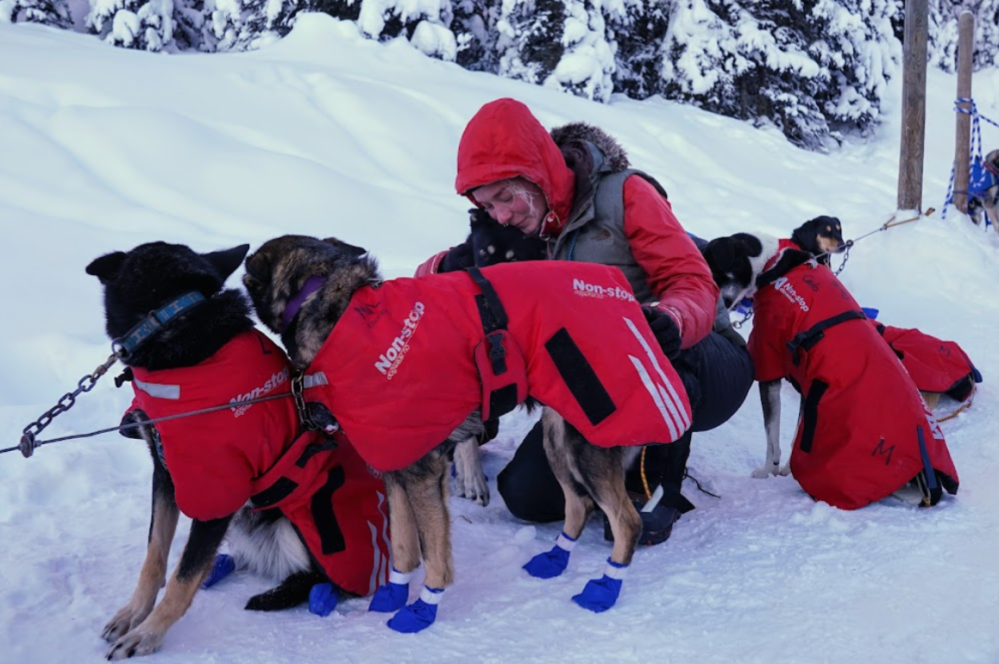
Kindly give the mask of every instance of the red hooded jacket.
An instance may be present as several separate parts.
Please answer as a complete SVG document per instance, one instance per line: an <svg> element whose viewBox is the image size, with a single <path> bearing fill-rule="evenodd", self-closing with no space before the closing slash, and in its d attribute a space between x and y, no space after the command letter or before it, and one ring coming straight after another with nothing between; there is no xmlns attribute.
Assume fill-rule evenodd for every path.
<svg viewBox="0 0 999 664"><path fill-rule="evenodd" d="M482 290L465 271L415 279L397 279L356 290L347 309L309 368L310 375L326 378L306 391L307 398L325 403L364 459L383 472L407 467L444 441L470 413L488 401L476 356L477 349L484 349L485 334L476 299ZM507 328L523 356L527 385L516 394L519 403L528 395L553 408L593 444L609 446L673 442L691 425L690 407L681 381L660 349L622 273L614 268L595 264L541 261L492 266L481 270L496 291L509 319ZM510 352L505 359L513 369L519 360Z"/></svg>
<svg viewBox="0 0 999 664"><path fill-rule="evenodd" d="M155 371L133 368L134 407L154 419L232 403L232 408L154 423L162 444L162 457L173 480L177 505L186 516L203 521L231 516L252 498L255 507L279 509L290 519L312 555L332 582L354 594L367 595L387 579L389 557L383 481L372 474L345 438L339 438L335 447L315 432L298 434L297 414L291 397L241 405L237 402L288 392L290 365L285 353L258 330L236 336L214 355L195 366Z"/></svg>
<svg viewBox="0 0 999 664"><path fill-rule="evenodd" d="M557 236L571 217L576 196L575 176L554 140L524 104L512 99L500 99L484 105L468 123L459 144L455 187L459 194L469 196L473 188L499 180L521 176L538 185L545 195L550 209L542 225L546 235ZM718 297L718 289L702 256L674 216L669 203L642 177L630 177L625 181L623 229L635 260L645 274L647 283L658 302L658 307L672 316L680 329L683 349L696 344L711 331ZM439 253L417 268L417 276L435 272L443 256Z"/></svg>
<svg viewBox="0 0 999 664"><path fill-rule="evenodd" d="M804 397L803 415L798 426L791 454L791 471L804 490L817 499L844 509L855 509L888 496L924 470L924 458L950 493L957 491L958 476L942 434L900 361L862 314L859 306L828 268L807 262L756 292L753 308L755 320L748 344L759 382L790 378Z"/></svg>

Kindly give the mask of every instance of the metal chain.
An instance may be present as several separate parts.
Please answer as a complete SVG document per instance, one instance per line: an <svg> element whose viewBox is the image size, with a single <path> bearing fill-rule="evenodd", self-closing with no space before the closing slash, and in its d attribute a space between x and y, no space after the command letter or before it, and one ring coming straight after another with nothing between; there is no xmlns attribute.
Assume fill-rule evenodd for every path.
<svg viewBox="0 0 999 664"><path fill-rule="evenodd" d="M30 456L35 447L35 439L52 421L55 417L71 408L80 394L91 391L99 379L121 358L121 353L116 351L103 363L92 372L79 380L77 389L62 396L58 401L56 405L44 413L35 421L30 423L23 429L20 446L10 449L20 449L26 458Z"/></svg>
<svg viewBox="0 0 999 664"><path fill-rule="evenodd" d="M843 259L840 265L837 269L834 274L838 277L845 268L850 255L850 250L854 244L854 240L848 240L845 244L845 249L843 253Z"/></svg>
<svg viewBox="0 0 999 664"><path fill-rule="evenodd" d="M156 423L199 415L237 407L259 403L294 396L289 392L288 392L242 401L226 403L193 411L119 425L82 434L75 434L42 441L35 441L35 433L27 431L34 423L26 428L20 445L0 450L0 454L20 450L25 457L30 457L34 450L43 445L70 440L91 437L105 433L125 431ZM47 421L42 427L47 426Z"/></svg>
<svg viewBox="0 0 999 664"><path fill-rule="evenodd" d="M754 310L750 309L741 320L732 322L732 327L736 329L740 329L744 324L752 318Z"/></svg>

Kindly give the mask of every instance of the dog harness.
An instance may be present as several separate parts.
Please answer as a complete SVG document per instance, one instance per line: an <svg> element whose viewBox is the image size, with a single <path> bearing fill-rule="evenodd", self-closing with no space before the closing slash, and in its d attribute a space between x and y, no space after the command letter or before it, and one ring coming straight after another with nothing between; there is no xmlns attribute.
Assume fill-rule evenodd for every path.
<svg viewBox="0 0 999 664"><path fill-rule="evenodd" d="M154 423L162 444L162 457L174 484L177 505L186 516L204 521L230 516L251 500L253 508L278 508L292 523L316 562L334 584L356 595L369 594L386 579L389 564L383 481L373 475L344 436L333 441L313 432L298 432L297 412L290 397L249 404L241 402L289 391L290 364L284 352L258 330L236 336L214 355L195 366L154 371L133 367L134 408L141 408L151 419L180 414L229 403L232 408Z"/></svg>
<svg viewBox="0 0 999 664"><path fill-rule="evenodd" d="M899 360L868 321L854 299L828 268L811 262L793 268L757 292L754 303L755 323L748 344L759 382L789 378L805 399L791 454L791 471L804 490L815 498L844 509L857 509L892 494L924 470L930 487L956 493L959 479L942 434Z"/></svg>
<svg viewBox="0 0 999 664"><path fill-rule="evenodd" d="M611 446L673 442L691 425L690 405L680 379L660 349L623 274L615 268L591 264L544 261L483 267L480 275L460 272L391 280L378 286L358 289L309 369L317 385L306 390L306 397L326 405L364 459L382 472L405 468L445 441L457 426L479 407L485 419L497 418L530 396L555 410L593 444Z"/></svg>
<svg viewBox="0 0 999 664"><path fill-rule="evenodd" d="M870 320L877 330L899 358L917 388L922 391L946 393L958 401L965 401L971 393L975 384L982 381L981 376L965 352L956 342L942 340L912 328L897 328ZM779 243L779 249L787 248L806 251L792 240L782 239Z"/></svg>

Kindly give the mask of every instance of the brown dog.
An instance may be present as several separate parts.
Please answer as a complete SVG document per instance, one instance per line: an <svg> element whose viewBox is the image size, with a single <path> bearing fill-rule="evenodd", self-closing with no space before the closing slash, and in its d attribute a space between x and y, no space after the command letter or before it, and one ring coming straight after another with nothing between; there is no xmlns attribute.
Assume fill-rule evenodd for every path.
<svg viewBox="0 0 999 664"><path fill-rule="evenodd" d="M419 301L396 318L378 297L389 297L400 289L447 282L449 288L472 284L468 273L437 275L421 280L383 281L374 259L364 250L333 238L324 240L293 235L272 239L247 258L244 282L261 322L280 334L296 370L336 372L325 359L332 352L348 363L368 354L366 344L379 322L387 325L395 339L373 367L391 377L405 356L408 370L424 350L410 350L417 340L436 344L429 352L441 354L440 367L465 361L464 349L442 345L448 329L461 325L463 319L454 318L438 329ZM408 428L423 426L409 421L413 414L362 418L340 401L331 409L366 460L384 473L389 506L393 565L393 581L377 591L370 609L389 612L401 608L408 598L408 583L422 556L426 566L425 589L419 600L398 613L388 624L397 631L420 631L433 622L441 592L453 582L453 571L446 492L447 455L457 444L476 450L475 436L482 431L482 384L477 382L467 391L446 383L444 387L469 404L446 439L428 451L410 456L416 460L405 464L377 463L361 449L359 427L378 427L385 444L405 446ZM607 514L615 537L608 575L620 590L620 571L631 562L642 523L625 490L621 443L594 445L552 408L552 400L539 397L547 406L542 416L546 454L567 498L563 552L582 532L586 519L596 504ZM638 336L650 358L654 357L646 341L653 338L631 293L620 288L612 292L618 301L604 302L588 291L568 304L575 307L630 306L645 327L644 338L636 328L632 341ZM389 398L380 388L366 391L360 378L341 384L343 398L352 400L358 410ZM684 396L679 409L687 418L674 437L642 438L623 432L619 435L644 442L675 440L689 424L689 407ZM576 602L597 612L610 607L618 595L598 606L589 600L593 594L587 588ZM572 264L577 271L622 277L618 271L601 266ZM533 561L526 567L534 576L554 576L562 571ZM399 399L402 409L412 400L434 404L435 395L424 396L415 390ZM546 260L521 269L567 270ZM337 329L336 343L326 344L337 325L362 325ZM360 370L374 373L366 358ZM628 356L616 351L616 365ZM485 270L505 270L512 266L496 266ZM670 374L672 370L665 358L660 359ZM609 418L616 428L620 419ZM524 297L543 297L536 292Z"/></svg>

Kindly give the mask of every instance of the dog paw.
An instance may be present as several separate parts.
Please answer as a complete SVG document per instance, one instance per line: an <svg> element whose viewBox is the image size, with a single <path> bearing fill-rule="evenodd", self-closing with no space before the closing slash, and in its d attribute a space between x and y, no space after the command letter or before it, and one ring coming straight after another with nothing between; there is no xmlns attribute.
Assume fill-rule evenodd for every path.
<svg viewBox="0 0 999 664"><path fill-rule="evenodd" d="M109 643L114 643L142 622L148 615L151 611L151 607L145 610L136 608L129 604L119 610L105 626L102 632L102 638Z"/></svg>
<svg viewBox="0 0 999 664"><path fill-rule="evenodd" d="M106 660L118 660L151 654L160 648L163 638L163 633L144 629L141 626L129 632L117 640L106 653Z"/></svg>
<svg viewBox="0 0 999 664"><path fill-rule="evenodd" d="M621 579L614 579L604 574L602 578L589 581L584 588L583 592L573 597L573 602L580 606L596 613L601 613L614 606L620 594L622 583Z"/></svg>
<svg viewBox="0 0 999 664"><path fill-rule="evenodd" d="M789 463L780 467L780 469L778 474L781 476L786 476L790 475L791 471Z"/></svg>
<svg viewBox="0 0 999 664"><path fill-rule="evenodd" d="M477 440L472 439L461 443L456 447L454 457L455 481L455 495L469 499L483 506L488 505L490 496L487 480L482 469Z"/></svg>
<svg viewBox="0 0 999 664"><path fill-rule="evenodd" d="M390 582L379 587L374 594L367 610L373 612L390 613L398 610L405 606L405 602L408 600L409 588L408 584L396 583Z"/></svg>
<svg viewBox="0 0 999 664"><path fill-rule="evenodd" d="M396 632L405 633L416 633L422 631L430 626L436 621L437 605L428 603L421 598L411 605L406 606L388 621L387 625Z"/></svg>
<svg viewBox="0 0 999 664"><path fill-rule="evenodd" d="M753 470L751 476L756 479L765 479L771 474L769 469L765 467L760 467Z"/></svg>

